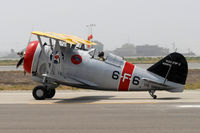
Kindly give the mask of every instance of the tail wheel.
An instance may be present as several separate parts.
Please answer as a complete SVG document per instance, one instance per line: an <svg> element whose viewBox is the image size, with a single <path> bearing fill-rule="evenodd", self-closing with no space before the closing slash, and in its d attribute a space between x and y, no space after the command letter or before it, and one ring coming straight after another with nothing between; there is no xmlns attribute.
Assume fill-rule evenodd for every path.
<svg viewBox="0 0 200 133"><path fill-rule="evenodd" d="M54 97L54 96L56 92L56 90L54 89L48 89L47 91L46 98L50 98Z"/></svg>
<svg viewBox="0 0 200 133"><path fill-rule="evenodd" d="M47 94L47 90L46 87L42 86L36 86L33 90L32 94L35 99L38 100L44 100L45 99Z"/></svg>
<svg viewBox="0 0 200 133"><path fill-rule="evenodd" d="M157 99L157 97L158 96L154 95L155 94L155 90L149 90L149 94L154 98L152 99Z"/></svg>

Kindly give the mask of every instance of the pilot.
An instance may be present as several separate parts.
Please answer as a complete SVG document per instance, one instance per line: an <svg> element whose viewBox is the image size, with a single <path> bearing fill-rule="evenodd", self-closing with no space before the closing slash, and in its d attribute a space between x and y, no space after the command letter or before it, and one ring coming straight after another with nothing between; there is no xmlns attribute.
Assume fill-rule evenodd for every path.
<svg viewBox="0 0 200 133"><path fill-rule="evenodd" d="M85 48L85 45L83 44L81 44L81 48L79 49L83 50L87 50Z"/></svg>
<svg viewBox="0 0 200 133"><path fill-rule="evenodd" d="M47 44L46 41L43 45L44 46L48 45Z"/></svg>
<svg viewBox="0 0 200 133"><path fill-rule="evenodd" d="M98 56L100 61L105 61L104 54L104 52L102 51L100 52L99 52Z"/></svg>

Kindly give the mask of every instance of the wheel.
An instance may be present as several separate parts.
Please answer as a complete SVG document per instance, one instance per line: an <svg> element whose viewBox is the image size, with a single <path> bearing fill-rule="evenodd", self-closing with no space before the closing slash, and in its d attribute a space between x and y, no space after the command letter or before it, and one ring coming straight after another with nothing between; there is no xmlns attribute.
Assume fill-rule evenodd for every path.
<svg viewBox="0 0 200 133"><path fill-rule="evenodd" d="M46 98L50 98L54 97L55 93L56 93L55 89L48 89L47 92Z"/></svg>
<svg viewBox="0 0 200 133"><path fill-rule="evenodd" d="M47 93L47 89L43 86L36 86L33 90L32 94L35 99L38 100L44 100L46 97Z"/></svg>
<svg viewBox="0 0 200 133"><path fill-rule="evenodd" d="M154 95L155 94L155 90L149 90L149 94L151 95L153 99L157 99L157 97L158 96Z"/></svg>

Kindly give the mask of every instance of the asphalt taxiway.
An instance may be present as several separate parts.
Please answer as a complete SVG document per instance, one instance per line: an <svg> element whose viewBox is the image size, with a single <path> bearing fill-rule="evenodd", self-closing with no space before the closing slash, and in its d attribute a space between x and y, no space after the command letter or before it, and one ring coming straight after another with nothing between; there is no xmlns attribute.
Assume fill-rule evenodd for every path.
<svg viewBox="0 0 200 133"><path fill-rule="evenodd" d="M147 92L109 92L99 91L78 90L74 91L58 91L53 99L49 99L40 101L37 101L32 98L31 91L0 91L0 132L5 133L33 133L37 132L45 133L49 132L64 133L68 132L77 133L105 133L109 132L118 133L126 132L135 133L170 133L168 132L183 133L187 132L194 133L200 133L200 91L198 90L185 91L182 93L156 92L158 99L155 100L151 98Z"/></svg>

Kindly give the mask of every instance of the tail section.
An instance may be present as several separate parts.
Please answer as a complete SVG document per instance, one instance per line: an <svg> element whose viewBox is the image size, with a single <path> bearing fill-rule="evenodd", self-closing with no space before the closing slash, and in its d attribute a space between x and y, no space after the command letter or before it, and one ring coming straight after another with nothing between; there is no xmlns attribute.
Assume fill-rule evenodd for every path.
<svg viewBox="0 0 200 133"><path fill-rule="evenodd" d="M188 72L188 66L187 62L185 58L182 54L175 52L173 53L172 53L167 56L149 68L147 70L151 72L164 78L165 78L165 82L166 80L180 84L185 85Z"/></svg>

